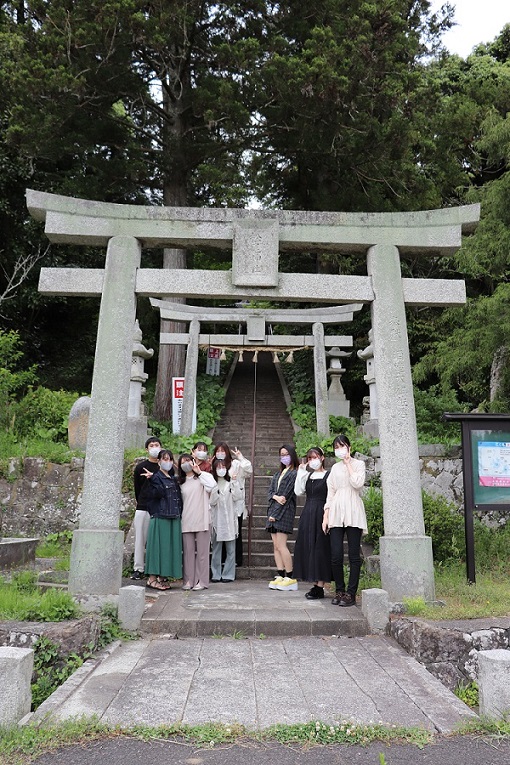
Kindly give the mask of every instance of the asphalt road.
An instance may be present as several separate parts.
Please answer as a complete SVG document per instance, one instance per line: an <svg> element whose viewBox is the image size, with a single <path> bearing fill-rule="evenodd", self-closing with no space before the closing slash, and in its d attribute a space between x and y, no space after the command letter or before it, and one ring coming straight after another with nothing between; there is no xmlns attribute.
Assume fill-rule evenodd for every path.
<svg viewBox="0 0 510 765"><path fill-rule="evenodd" d="M260 743L247 740L240 743L213 748L201 748L186 742L145 742L132 738L115 738L64 748L50 754L42 755L34 760L35 765L127 765L240 765L324 765L510 765L510 738L499 741L488 736L466 736L442 737L421 749L413 745L385 744L377 743L364 747L348 745L315 746L307 749L273 743Z"/></svg>

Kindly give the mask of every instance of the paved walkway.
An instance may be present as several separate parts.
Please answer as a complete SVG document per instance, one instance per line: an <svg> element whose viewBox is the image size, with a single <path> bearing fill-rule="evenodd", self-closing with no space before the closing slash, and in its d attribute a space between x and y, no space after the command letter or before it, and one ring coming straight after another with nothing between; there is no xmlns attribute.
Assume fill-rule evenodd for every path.
<svg viewBox="0 0 510 765"><path fill-rule="evenodd" d="M352 624L364 621L358 607L341 609L326 601L311 603L304 598L304 587L294 594L268 590L266 582L242 581L232 584L214 584L207 592L185 593L176 589L152 599L143 623L153 632L181 625L180 629L111 646L102 659L90 660L36 711L36 719L49 715L59 720L84 715L96 715L105 722L122 725L171 723L238 722L252 728L265 728L277 722L291 724L315 719L329 722L383 723L387 725L420 726L435 732L448 733L475 714L390 638L379 636L341 637L342 621L352 631ZM317 624L330 624L330 635L314 636L311 631ZM290 631L274 637L275 625ZM207 627L207 637L196 636ZM195 635L176 638L178 633ZM305 635L298 626L305 623ZM235 632L242 623L244 632Z"/></svg>

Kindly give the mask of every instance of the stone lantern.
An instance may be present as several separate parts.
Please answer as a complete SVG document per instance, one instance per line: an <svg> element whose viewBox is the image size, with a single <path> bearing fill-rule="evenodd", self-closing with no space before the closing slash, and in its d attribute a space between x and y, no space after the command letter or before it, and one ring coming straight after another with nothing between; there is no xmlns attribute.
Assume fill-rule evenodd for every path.
<svg viewBox="0 0 510 765"><path fill-rule="evenodd" d="M373 340L373 332L371 328L368 334L369 344L366 348L357 352L357 356L366 362L366 372L364 379L369 388L369 419L363 423L363 430L366 435L373 438L379 438L377 397L374 357Z"/></svg>
<svg viewBox="0 0 510 765"><path fill-rule="evenodd" d="M340 348L335 346L330 351L326 352L326 356L330 358L330 365L326 373L330 376L330 383L328 391L328 409L329 415L346 417L349 418L350 403L346 398L341 382L341 377L345 371L342 365L342 359L350 357L351 353L340 350Z"/></svg>
<svg viewBox="0 0 510 765"><path fill-rule="evenodd" d="M133 344L127 422L126 435L126 448L143 447L147 436L147 417L142 398L146 391L143 386L149 375L144 372L145 359L151 359L154 353L153 349L147 349L142 343L142 333L137 319L135 323L133 337Z"/></svg>

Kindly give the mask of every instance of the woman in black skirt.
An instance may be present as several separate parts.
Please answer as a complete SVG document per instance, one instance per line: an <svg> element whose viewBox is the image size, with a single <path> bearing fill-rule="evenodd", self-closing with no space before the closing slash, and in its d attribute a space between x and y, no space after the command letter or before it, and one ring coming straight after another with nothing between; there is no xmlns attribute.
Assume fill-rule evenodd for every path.
<svg viewBox="0 0 510 765"><path fill-rule="evenodd" d="M298 530L294 553L294 576L301 580L314 583L312 588L305 594L306 598L312 600L324 598L324 583L332 581L330 543L329 536L323 532L322 525L324 506L326 500L328 488L326 483L329 472L324 469L324 451L319 447L313 447L307 452L305 464L301 464L297 474L295 486L295 495L300 496L306 494L306 501L300 517Z"/></svg>
<svg viewBox="0 0 510 765"><path fill-rule="evenodd" d="M293 591L298 589L297 580L293 577L292 557L287 545L288 535L292 533L296 509L296 502L294 489L299 461L293 445L287 444L281 447L279 451L280 459L280 468L274 475L268 490L268 505L266 529L271 535L273 543L273 549L277 571L277 575L269 584L270 589L285 591Z"/></svg>

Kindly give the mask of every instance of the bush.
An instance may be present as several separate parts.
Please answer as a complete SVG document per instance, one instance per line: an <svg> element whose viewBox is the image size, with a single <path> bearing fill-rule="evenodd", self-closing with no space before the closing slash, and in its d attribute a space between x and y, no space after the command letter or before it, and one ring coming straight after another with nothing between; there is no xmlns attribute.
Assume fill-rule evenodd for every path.
<svg viewBox="0 0 510 765"><path fill-rule="evenodd" d="M36 367L32 366L28 369L23 371L15 370L24 355L20 348L21 344L18 333L13 331L7 332L0 330L0 427L5 429L10 427L13 414L13 407L16 393L35 381L36 377L35 373Z"/></svg>
<svg viewBox="0 0 510 765"><path fill-rule="evenodd" d="M447 445L460 443L460 428L458 423L445 422L441 419L444 412L460 412L469 410L469 405L460 404L453 390L444 392L436 384L425 391L415 388L414 393L418 439L420 443L443 443Z"/></svg>
<svg viewBox="0 0 510 765"><path fill-rule="evenodd" d="M456 508L443 497L428 494L426 491L422 491L425 533L432 538L433 555L435 562L444 562L451 559L458 560L463 557L464 547L464 524L462 516L458 514ZM382 492L377 488L371 485L365 492L363 496L367 518L368 533L365 538L368 543L373 545L376 552L378 551L379 539L384 533Z"/></svg>
<svg viewBox="0 0 510 765"><path fill-rule="evenodd" d="M64 442L67 440L67 433L69 413L73 404L80 394L63 391L53 391L47 388L41 386L31 389L15 407L14 431L21 437L34 436L48 440Z"/></svg>

